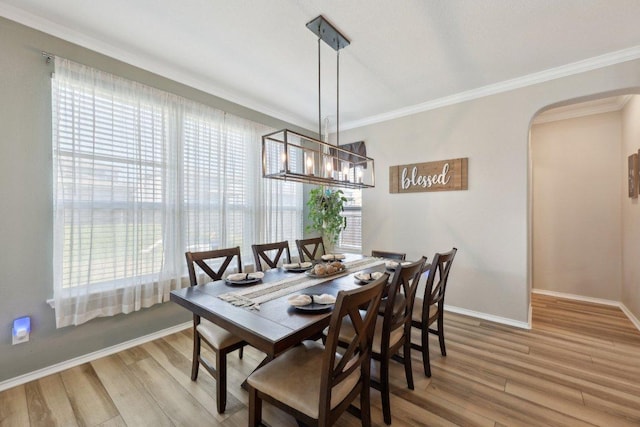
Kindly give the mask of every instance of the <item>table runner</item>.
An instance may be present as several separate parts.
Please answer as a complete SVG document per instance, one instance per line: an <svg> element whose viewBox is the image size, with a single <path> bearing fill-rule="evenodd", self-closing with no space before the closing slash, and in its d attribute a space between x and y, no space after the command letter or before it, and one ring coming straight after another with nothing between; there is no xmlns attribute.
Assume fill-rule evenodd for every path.
<svg viewBox="0 0 640 427"><path fill-rule="evenodd" d="M385 260L378 258L367 257L359 260L344 262L346 268L341 272L334 275L317 278L312 278L303 273L301 276L288 277L277 281L251 286L241 290L219 294L219 298L234 305L259 310L259 304L304 289L311 287L328 280L345 276L361 270L384 264Z"/></svg>

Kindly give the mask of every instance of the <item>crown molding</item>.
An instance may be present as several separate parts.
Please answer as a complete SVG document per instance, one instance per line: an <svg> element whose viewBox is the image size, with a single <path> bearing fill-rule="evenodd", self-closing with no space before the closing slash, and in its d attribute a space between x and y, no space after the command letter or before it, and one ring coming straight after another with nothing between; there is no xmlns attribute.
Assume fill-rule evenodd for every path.
<svg viewBox="0 0 640 427"><path fill-rule="evenodd" d="M640 59L640 45L629 48L612 52L543 71L489 85L411 106L347 123L341 126L341 129L347 130L403 117L480 98L513 90L601 68L633 60Z"/></svg>
<svg viewBox="0 0 640 427"><path fill-rule="evenodd" d="M533 125L540 124L592 115L618 111L622 110L633 95L623 95L607 98L607 101L597 101L593 102L589 101L551 109L543 112L537 115L532 122Z"/></svg>

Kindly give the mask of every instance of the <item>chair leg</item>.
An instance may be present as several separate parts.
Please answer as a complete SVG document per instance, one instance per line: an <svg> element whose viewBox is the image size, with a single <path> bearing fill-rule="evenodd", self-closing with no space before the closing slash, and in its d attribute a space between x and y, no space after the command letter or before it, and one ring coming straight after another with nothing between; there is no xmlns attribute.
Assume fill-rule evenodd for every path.
<svg viewBox="0 0 640 427"><path fill-rule="evenodd" d="M249 427L259 427L261 424L261 416L262 402L260 398L258 397L257 390L249 386L249 421L248 423Z"/></svg>
<svg viewBox="0 0 640 427"><path fill-rule="evenodd" d="M244 347L240 347L239 352L239 359L242 359L243 357L243 351Z"/></svg>
<svg viewBox="0 0 640 427"><path fill-rule="evenodd" d="M193 352L192 363L191 380L193 381L197 380L199 369L199 361L201 346L201 341L199 333L195 330L194 326L193 345Z"/></svg>
<svg viewBox="0 0 640 427"><path fill-rule="evenodd" d="M226 406L227 383L226 360L226 352L220 350L216 352L216 370L217 374L216 383L216 393L217 409L218 413L224 413Z"/></svg>
<svg viewBox="0 0 640 427"><path fill-rule="evenodd" d="M422 349L423 361L423 365L425 376L431 377L430 361L429 348L429 332L428 327L424 327L421 333Z"/></svg>
<svg viewBox="0 0 640 427"><path fill-rule="evenodd" d="M407 381L408 388L411 390L414 390L414 385L412 372L411 357L411 351L410 334L408 339L404 342L404 353L403 357L405 370L405 374Z"/></svg>
<svg viewBox="0 0 640 427"><path fill-rule="evenodd" d="M364 382L363 387L360 393L360 413L361 423L362 427L371 427L370 394L370 385L368 382Z"/></svg>
<svg viewBox="0 0 640 427"><path fill-rule="evenodd" d="M438 334L440 347L442 356L446 356L446 352L444 335L443 318L442 312L441 314L438 318Z"/></svg>
<svg viewBox="0 0 640 427"><path fill-rule="evenodd" d="M382 401L383 416L385 424L390 425L391 423L390 397L389 376L389 358L385 358L380 361L380 367L381 371L380 376L380 389Z"/></svg>

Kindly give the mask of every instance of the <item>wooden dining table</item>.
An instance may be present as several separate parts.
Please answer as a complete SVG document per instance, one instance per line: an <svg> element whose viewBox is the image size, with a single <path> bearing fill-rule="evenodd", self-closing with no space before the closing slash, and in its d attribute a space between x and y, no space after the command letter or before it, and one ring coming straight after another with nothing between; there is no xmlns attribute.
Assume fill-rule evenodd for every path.
<svg viewBox="0 0 640 427"><path fill-rule="evenodd" d="M259 304L259 308L252 308L235 305L220 298L221 295L232 293L241 287L232 285L222 280L172 291L169 299L192 312L224 328L263 352L270 358L274 358L280 353L304 340L318 335L329 325L331 310L316 312L302 311L290 305L287 298L293 294L300 293L315 295L328 294L335 296L342 290L349 290L362 286L354 277L355 273L385 271L384 261L375 266L366 268L348 268L345 275L330 276L318 283L301 291L296 291ZM302 278L305 273L294 273L279 268L269 270L264 274L263 283L277 282L295 275ZM345 261L363 259L361 255L348 255Z"/></svg>

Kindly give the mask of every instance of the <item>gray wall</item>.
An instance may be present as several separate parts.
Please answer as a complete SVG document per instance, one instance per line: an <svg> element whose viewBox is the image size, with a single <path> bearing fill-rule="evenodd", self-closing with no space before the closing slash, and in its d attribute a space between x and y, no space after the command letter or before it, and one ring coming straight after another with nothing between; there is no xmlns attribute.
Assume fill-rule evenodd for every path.
<svg viewBox="0 0 640 427"><path fill-rule="evenodd" d="M447 292L447 304L461 311L515 324L527 325L530 303L530 255L529 134L530 122L537 112L551 105L569 100L577 101L595 95L637 92L640 85L640 61L636 60L546 82L343 132L344 140L366 140L369 155L376 160L376 188L363 191L363 251L388 247L405 250L411 260L425 254L431 259L434 252L447 250L455 245L459 250L452 271ZM402 194L390 194L388 188L389 166L449 159L469 157L469 182L467 191ZM639 317L640 313L635 306L634 316Z"/></svg>
<svg viewBox="0 0 640 427"><path fill-rule="evenodd" d="M190 314L171 302L132 314L93 320L84 325L56 330L53 309L44 302L52 297L52 189L50 79L53 66L47 65L40 51L46 51L201 102L276 128L288 127L300 131L300 129L269 117L101 55L5 19L0 19L0 247L0 382L11 378L191 320ZM32 332L30 342L11 346L12 319L25 315L32 317Z"/></svg>

